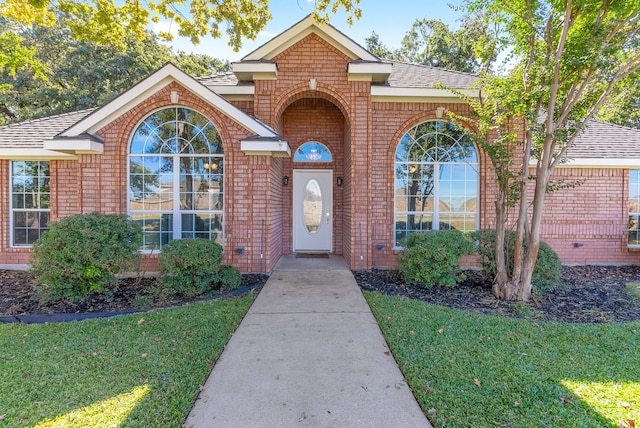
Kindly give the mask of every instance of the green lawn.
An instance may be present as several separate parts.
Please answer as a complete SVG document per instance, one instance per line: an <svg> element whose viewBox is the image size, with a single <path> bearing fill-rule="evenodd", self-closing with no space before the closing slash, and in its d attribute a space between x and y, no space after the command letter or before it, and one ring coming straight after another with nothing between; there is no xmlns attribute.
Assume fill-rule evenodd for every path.
<svg viewBox="0 0 640 428"><path fill-rule="evenodd" d="M640 425L640 322L611 324L581 325L535 322L474 314L376 293L364 293L398 362L422 407L435 427L631 427L631 420Z"/></svg>
<svg viewBox="0 0 640 428"><path fill-rule="evenodd" d="M47 325L0 325L0 427L85 427L179 427L188 413L213 364L254 299L253 294L246 297L195 304L189 306L99 320Z"/></svg>

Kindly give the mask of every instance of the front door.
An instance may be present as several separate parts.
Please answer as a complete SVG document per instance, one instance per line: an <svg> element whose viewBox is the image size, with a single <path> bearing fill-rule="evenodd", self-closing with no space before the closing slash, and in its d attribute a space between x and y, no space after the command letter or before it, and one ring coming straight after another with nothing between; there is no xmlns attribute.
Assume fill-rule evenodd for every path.
<svg viewBox="0 0 640 428"><path fill-rule="evenodd" d="M332 189L332 170L293 170L293 252L331 252L332 247L333 214Z"/></svg>

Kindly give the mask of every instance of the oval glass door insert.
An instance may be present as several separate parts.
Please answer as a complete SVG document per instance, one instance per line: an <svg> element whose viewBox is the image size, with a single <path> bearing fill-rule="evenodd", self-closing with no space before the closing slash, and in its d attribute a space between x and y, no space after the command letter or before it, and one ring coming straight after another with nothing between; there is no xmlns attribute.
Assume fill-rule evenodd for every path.
<svg viewBox="0 0 640 428"><path fill-rule="evenodd" d="M322 220L322 196L320 186L317 180L312 178L308 181L304 191L303 202L303 209L304 223L309 233L314 234L316 233Z"/></svg>

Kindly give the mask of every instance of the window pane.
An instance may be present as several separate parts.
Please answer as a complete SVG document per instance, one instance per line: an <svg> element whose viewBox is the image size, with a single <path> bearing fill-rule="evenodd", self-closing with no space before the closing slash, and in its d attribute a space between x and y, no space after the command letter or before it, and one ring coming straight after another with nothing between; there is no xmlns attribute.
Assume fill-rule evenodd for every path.
<svg viewBox="0 0 640 428"><path fill-rule="evenodd" d="M629 170L629 197L628 208L629 216L628 239L628 245L640 245L640 170Z"/></svg>
<svg viewBox="0 0 640 428"><path fill-rule="evenodd" d="M332 162L332 156L330 150L324 144L314 141L305 143L297 149L294 155L293 162Z"/></svg>
<svg viewBox="0 0 640 428"><path fill-rule="evenodd" d="M129 208L132 217L143 223L144 249L160 248L172 239L183 237L198 237L222 241L223 177L223 150L220 136L214 125L202 114L186 108L168 108L156 112L145 119L133 134L129 162L129 181L130 185ZM156 153L161 156L144 155Z"/></svg>
<svg viewBox="0 0 640 428"><path fill-rule="evenodd" d="M13 238L12 245L21 246L33 244L47 228L47 224L49 217L50 195L50 184L49 163L45 161L13 161L11 167L11 191Z"/></svg>
<svg viewBox="0 0 640 428"><path fill-rule="evenodd" d="M173 232L173 214L146 214L142 213L140 214L131 214L131 220L141 225L143 233L143 244L142 249L149 250L156 250L161 249L162 246L172 240Z"/></svg>
<svg viewBox="0 0 640 428"><path fill-rule="evenodd" d="M628 245L640 245L640 219L638 215L629 215L628 239Z"/></svg>
<svg viewBox="0 0 640 428"><path fill-rule="evenodd" d="M453 124L442 121L431 121L417 125L406 133L399 143L396 152L395 177L396 244L409 233L425 230L459 228L463 230L474 230L477 222L478 170L476 151L463 132L457 130Z"/></svg>

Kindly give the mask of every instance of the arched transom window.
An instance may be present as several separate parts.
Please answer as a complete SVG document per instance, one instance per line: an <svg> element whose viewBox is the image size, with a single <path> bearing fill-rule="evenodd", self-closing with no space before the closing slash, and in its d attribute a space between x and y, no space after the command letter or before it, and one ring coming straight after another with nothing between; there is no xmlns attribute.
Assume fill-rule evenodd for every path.
<svg viewBox="0 0 640 428"><path fill-rule="evenodd" d="M428 121L420 124L409 130L402 138L396 150L395 165L395 246L401 246L404 238L410 233L427 230L454 229L465 231L476 230L478 215L478 162L476 149L461 131L457 130L453 124L442 121Z"/></svg>
<svg viewBox="0 0 640 428"><path fill-rule="evenodd" d="M130 217L141 224L143 229L143 250L159 249L170 240L185 238L203 238L222 244L223 236L223 195L224 161L222 144L219 133L213 124L200 113L186 108L174 107L160 110L148 116L136 129L131 140L128 168L129 187L128 208Z"/></svg>
<svg viewBox="0 0 640 428"><path fill-rule="evenodd" d="M310 141L305 143L298 148L295 153L293 159L294 162L332 162L332 156L330 151L327 146L319 142L314 141Z"/></svg>

